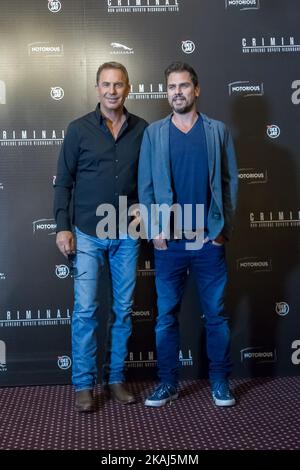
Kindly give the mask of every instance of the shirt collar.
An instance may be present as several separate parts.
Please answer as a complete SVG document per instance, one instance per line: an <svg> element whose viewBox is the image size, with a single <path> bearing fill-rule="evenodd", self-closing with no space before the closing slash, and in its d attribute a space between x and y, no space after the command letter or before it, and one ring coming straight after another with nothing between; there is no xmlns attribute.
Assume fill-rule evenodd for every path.
<svg viewBox="0 0 300 470"><path fill-rule="evenodd" d="M95 110L97 119L99 120L100 124L101 125L105 119L104 115L101 112L100 103L98 103ZM130 117L130 114L125 107L123 107L124 115L125 113L126 123L129 119Z"/></svg>

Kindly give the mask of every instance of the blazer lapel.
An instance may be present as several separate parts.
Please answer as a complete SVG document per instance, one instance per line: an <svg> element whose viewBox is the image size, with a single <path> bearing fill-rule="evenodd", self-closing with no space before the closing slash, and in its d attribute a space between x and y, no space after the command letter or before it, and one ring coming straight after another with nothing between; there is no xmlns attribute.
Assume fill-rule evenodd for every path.
<svg viewBox="0 0 300 470"><path fill-rule="evenodd" d="M161 155L159 155L160 163L162 167L162 168L166 173L170 181L171 181L170 157L169 141L169 137L170 121L171 116L167 116L167 117L164 121L160 129L160 137Z"/></svg>
<svg viewBox="0 0 300 470"><path fill-rule="evenodd" d="M215 145L214 132L212 123L205 115L201 114L203 118L203 121L206 139L208 156L208 163L210 179L210 182L212 182L214 174L215 168Z"/></svg>

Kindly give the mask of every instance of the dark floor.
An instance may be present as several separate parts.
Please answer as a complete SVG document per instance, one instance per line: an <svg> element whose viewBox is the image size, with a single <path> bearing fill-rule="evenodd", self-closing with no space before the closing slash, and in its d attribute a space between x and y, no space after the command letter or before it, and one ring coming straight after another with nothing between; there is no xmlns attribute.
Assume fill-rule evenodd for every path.
<svg viewBox="0 0 300 470"><path fill-rule="evenodd" d="M153 388L153 383L131 383L130 388L139 398L137 404L121 405L106 397L99 386L97 390L98 409L94 413L81 415L73 410L74 398L71 386L44 386L0 388L0 449L74 450L85 449L110 450L204 450L208 449L221 450L231 449L242 450L283 450L300 449L300 377L283 377L279 378L240 379L231 381L238 405L230 408L218 408L212 402L208 382L204 380L182 381L179 400L158 409L145 407L143 403L144 397Z"/></svg>

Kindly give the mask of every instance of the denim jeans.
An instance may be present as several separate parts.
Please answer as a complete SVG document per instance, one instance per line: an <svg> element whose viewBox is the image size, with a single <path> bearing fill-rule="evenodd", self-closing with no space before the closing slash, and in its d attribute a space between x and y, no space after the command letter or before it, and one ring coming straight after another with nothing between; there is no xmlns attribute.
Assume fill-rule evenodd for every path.
<svg viewBox="0 0 300 470"><path fill-rule="evenodd" d="M158 373L160 381L174 386L178 386L179 364L179 325L177 317L181 301L188 268L193 271L200 297L206 334L206 343L209 362L209 375L211 382L229 377L231 371L230 348L230 335L228 321L224 309L224 292L227 281L227 272L224 246L218 246L209 241L199 250L185 250L185 240L169 241L167 250L155 250L156 287L158 299L158 314L156 326L156 342L158 366Z"/></svg>
<svg viewBox="0 0 300 470"><path fill-rule="evenodd" d="M106 239L100 239L84 234L76 228L76 255L74 259L74 308L72 320L72 356L73 360L72 375L72 380L75 390L92 389L97 382L98 377L97 358L97 343L96 332L98 324L97 317L97 311L100 304L98 289L106 255L107 256L110 268L113 297L113 312L115 316L111 331L110 351L109 383L120 383L124 381L124 362L127 356L127 343L132 329L131 316L133 301L133 296L136 280L136 274L139 245L139 241L128 238L112 240Z"/></svg>

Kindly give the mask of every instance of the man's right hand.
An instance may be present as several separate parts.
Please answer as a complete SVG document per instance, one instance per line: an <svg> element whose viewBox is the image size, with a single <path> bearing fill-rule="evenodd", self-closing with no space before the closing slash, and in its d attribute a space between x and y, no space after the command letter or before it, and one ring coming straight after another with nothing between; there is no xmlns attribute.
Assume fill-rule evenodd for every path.
<svg viewBox="0 0 300 470"><path fill-rule="evenodd" d="M56 244L61 253L66 257L68 257L68 255L76 253L75 252L75 238L72 232L70 231L61 231L57 233L56 240Z"/></svg>
<svg viewBox="0 0 300 470"><path fill-rule="evenodd" d="M165 250L168 248L167 245L165 236L163 232L161 233L153 239L153 244L155 248L155 249L160 250Z"/></svg>

